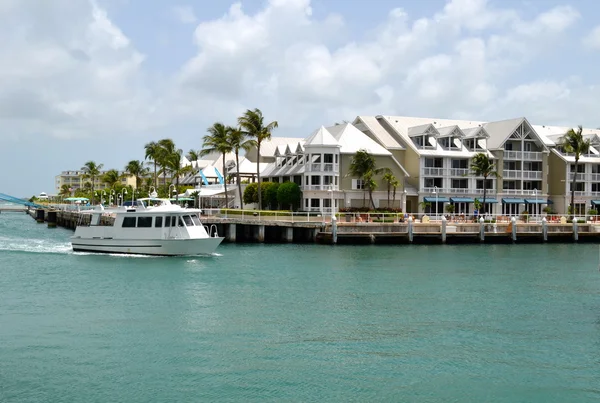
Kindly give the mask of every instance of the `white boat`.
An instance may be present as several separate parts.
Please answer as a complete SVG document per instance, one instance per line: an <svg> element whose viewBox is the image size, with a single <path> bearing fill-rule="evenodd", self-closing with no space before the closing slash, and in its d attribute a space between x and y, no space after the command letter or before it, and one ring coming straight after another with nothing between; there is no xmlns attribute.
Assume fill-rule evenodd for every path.
<svg viewBox="0 0 600 403"><path fill-rule="evenodd" d="M210 229L202 224L200 220L201 210L184 208L172 204L167 200L163 200L160 206L148 207L138 200L134 206L123 207L114 209L106 209L101 205L91 211L91 220L89 226L77 226L74 235L71 240L73 251L171 256L212 254L224 239L218 236L215 225ZM114 223L111 227L101 220L103 215L113 215Z"/></svg>

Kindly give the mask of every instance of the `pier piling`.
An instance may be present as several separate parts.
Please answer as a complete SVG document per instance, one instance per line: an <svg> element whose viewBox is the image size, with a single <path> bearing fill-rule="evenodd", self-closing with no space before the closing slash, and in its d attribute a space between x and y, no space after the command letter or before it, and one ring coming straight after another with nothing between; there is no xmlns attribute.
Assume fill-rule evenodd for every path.
<svg viewBox="0 0 600 403"><path fill-rule="evenodd" d="M226 227L226 240L229 242L236 242L236 238L237 230L236 224L228 224Z"/></svg>
<svg viewBox="0 0 600 403"><path fill-rule="evenodd" d="M574 241L578 241L579 237L578 230L578 226L577 219L574 217L572 222L573 226L573 239Z"/></svg>
<svg viewBox="0 0 600 403"><path fill-rule="evenodd" d="M51 210L47 212L47 222L48 228L56 228L57 224L57 212L52 210Z"/></svg>
<svg viewBox="0 0 600 403"><path fill-rule="evenodd" d="M36 222L39 223L44 223L45 219L45 210L43 209L37 209L36 212Z"/></svg>
<svg viewBox="0 0 600 403"><path fill-rule="evenodd" d="M447 222L447 220L445 216L442 216L442 222L441 233L441 237L442 243L446 243Z"/></svg>

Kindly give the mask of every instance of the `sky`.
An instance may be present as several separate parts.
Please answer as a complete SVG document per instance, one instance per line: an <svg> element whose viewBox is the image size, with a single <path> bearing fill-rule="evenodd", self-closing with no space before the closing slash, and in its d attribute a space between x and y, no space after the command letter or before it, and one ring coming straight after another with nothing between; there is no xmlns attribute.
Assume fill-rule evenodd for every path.
<svg viewBox="0 0 600 403"><path fill-rule="evenodd" d="M600 21L600 3L596 0L565 1L547 0L287 0L175 0L0 0L0 139L0 192L22 197L46 192L54 194L54 177L62 171L78 169L90 160L121 170L130 159L144 159L144 143L169 137L183 150L200 149L207 128L217 121L232 125L247 108L260 108L268 121L279 121L274 136L307 137L313 130L361 115L377 114L483 120L497 120L525 116L534 124L600 127Z"/></svg>

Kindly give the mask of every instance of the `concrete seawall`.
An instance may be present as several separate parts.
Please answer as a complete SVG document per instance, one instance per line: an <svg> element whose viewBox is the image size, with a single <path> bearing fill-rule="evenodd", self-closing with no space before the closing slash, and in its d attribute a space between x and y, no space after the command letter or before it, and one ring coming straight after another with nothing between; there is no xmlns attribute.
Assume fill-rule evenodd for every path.
<svg viewBox="0 0 600 403"><path fill-rule="evenodd" d="M478 223L447 223L443 222L415 223L411 222L391 223L335 223L335 231L331 222L289 222L280 220L227 218L210 216L202 217L202 221L209 231L215 231L221 236L225 236L225 242L307 243L344 244L452 244L493 243L600 242L600 225L588 223L583 224L527 223L504 223L500 224ZM81 212L56 211L56 226L74 230L79 225L89 226L91 215ZM55 224L48 222L47 210L30 210L29 214L40 222L47 222L51 228ZM115 218L105 215L102 219L102 225L112 226Z"/></svg>

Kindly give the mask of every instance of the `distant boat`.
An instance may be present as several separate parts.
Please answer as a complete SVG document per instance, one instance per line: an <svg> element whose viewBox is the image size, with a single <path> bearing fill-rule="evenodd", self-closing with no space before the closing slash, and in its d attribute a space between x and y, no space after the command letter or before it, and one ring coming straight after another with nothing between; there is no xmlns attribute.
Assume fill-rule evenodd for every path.
<svg viewBox="0 0 600 403"><path fill-rule="evenodd" d="M221 243L224 238L218 236L216 229L212 231L203 225L200 221L200 209L187 209L172 204L167 200L162 200L162 205L155 207L147 207L139 200L135 206L106 210L100 205L91 212L90 226L77 226L74 235L71 240L73 251L173 256L194 255L205 255L212 254ZM102 215L106 213L111 213L115 216L113 226L102 225Z"/></svg>

